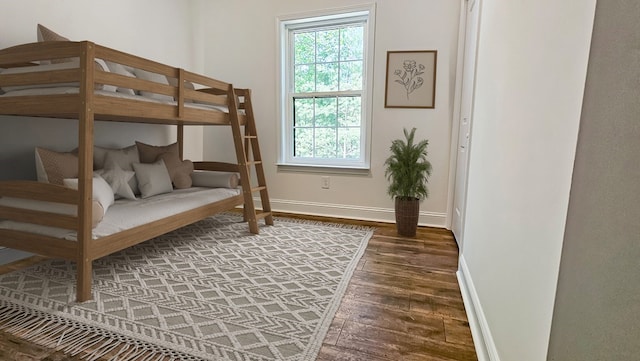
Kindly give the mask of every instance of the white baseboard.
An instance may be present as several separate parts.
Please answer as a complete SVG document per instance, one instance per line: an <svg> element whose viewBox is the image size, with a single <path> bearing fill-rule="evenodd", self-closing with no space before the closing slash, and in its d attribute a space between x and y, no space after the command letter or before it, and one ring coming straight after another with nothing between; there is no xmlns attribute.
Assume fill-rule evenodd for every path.
<svg viewBox="0 0 640 361"><path fill-rule="evenodd" d="M477 355L478 361L501 361L484 313L469 270L463 255L460 256L459 263L459 267L456 273L463 299Z"/></svg>
<svg viewBox="0 0 640 361"><path fill-rule="evenodd" d="M370 221L393 223L395 222L395 213L394 209L348 205L324 203L297 201L271 198L270 202L272 210L296 214L302 214L363 220ZM419 225L432 227L445 228L446 224L446 213L426 212L420 212L419 217ZM260 208L261 204L259 197L253 199L257 207Z"/></svg>

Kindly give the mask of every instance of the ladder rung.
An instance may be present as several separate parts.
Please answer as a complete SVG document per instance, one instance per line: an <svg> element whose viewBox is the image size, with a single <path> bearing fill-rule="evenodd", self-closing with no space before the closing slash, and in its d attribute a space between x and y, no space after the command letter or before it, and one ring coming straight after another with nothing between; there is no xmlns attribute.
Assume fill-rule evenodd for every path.
<svg viewBox="0 0 640 361"><path fill-rule="evenodd" d="M251 191L252 193L261 191L266 189L266 186L257 186L259 187L255 187L251 189Z"/></svg>
<svg viewBox="0 0 640 361"><path fill-rule="evenodd" d="M272 215L272 212L256 212L256 219L262 219Z"/></svg>
<svg viewBox="0 0 640 361"><path fill-rule="evenodd" d="M262 164L262 161L247 161L246 164L247 166L256 165Z"/></svg>
<svg viewBox="0 0 640 361"><path fill-rule="evenodd" d="M243 137L246 139L257 139L257 136L255 135L244 135Z"/></svg>

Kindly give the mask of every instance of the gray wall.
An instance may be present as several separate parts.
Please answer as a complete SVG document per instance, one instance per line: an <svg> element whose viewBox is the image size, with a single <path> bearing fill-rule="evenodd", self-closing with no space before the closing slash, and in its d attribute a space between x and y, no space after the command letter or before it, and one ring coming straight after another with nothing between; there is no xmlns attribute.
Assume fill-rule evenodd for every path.
<svg viewBox="0 0 640 361"><path fill-rule="evenodd" d="M569 207L549 349L548 360L559 361L620 360L638 360L640 353L640 112L640 5L637 0L598 1L587 79Z"/></svg>
<svg viewBox="0 0 640 361"><path fill-rule="evenodd" d="M34 153L35 146L63 152L69 151L78 146L78 120L47 119L0 116L0 145L2 149L0 153L0 180L23 179L36 179ZM95 122L95 144L100 146L117 148L131 145L137 140L151 144L164 144L174 140L168 134L166 126L158 125L101 122Z"/></svg>

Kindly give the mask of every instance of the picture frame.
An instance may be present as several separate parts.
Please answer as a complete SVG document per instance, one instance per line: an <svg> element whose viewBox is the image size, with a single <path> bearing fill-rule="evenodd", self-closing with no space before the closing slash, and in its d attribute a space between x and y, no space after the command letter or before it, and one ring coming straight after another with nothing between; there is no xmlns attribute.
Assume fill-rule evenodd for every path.
<svg viewBox="0 0 640 361"><path fill-rule="evenodd" d="M417 50L415 51L387 51L386 85L385 88L385 108L435 108L436 75L437 61L437 50Z"/></svg>

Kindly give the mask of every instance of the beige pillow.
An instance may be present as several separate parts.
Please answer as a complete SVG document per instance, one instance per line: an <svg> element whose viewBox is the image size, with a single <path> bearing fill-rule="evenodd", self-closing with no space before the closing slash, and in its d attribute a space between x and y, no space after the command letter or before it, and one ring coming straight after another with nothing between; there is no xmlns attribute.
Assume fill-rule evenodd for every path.
<svg viewBox="0 0 640 361"><path fill-rule="evenodd" d="M68 178L78 178L78 158L77 154L70 152L59 152L37 147L35 149L36 167L37 179L42 182L46 182L54 184L63 185L63 179Z"/></svg>
<svg viewBox="0 0 640 361"><path fill-rule="evenodd" d="M176 189L182 189L191 187L192 183L191 173L193 172L194 168L193 163L189 160L182 161L177 154L169 152L161 154L158 158L158 160L163 160L168 171L173 184Z"/></svg>
<svg viewBox="0 0 640 361"><path fill-rule="evenodd" d="M51 41L70 41L69 39L58 34L38 23L37 28L37 38L38 42ZM61 63L72 61L72 59L68 58L60 59L44 60L39 62L42 64L47 64L54 63L52 64Z"/></svg>
<svg viewBox="0 0 640 361"><path fill-rule="evenodd" d="M178 142L164 146L156 146L150 145L136 141L139 157L141 163L151 163L163 159L170 175L173 184L178 189L191 187L191 178L190 176L193 171L193 164L190 160L181 161L179 155Z"/></svg>
<svg viewBox="0 0 640 361"><path fill-rule="evenodd" d="M173 153L179 156L179 150L177 142L169 145L163 146L155 146L136 141L136 144L139 156L140 163L152 163L156 161L161 154L168 153Z"/></svg>
<svg viewBox="0 0 640 361"><path fill-rule="evenodd" d="M104 215L108 209L114 202L114 195L111 188L107 182L99 176L93 176L92 197L92 227L95 228L98 223L103 219ZM67 188L78 189L78 178L68 178L63 180L63 183Z"/></svg>
<svg viewBox="0 0 640 361"><path fill-rule="evenodd" d="M37 38L38 42L51 41L69 41L69 39L56 33L53 31L38 23L37 28Z"/></svg>
<svg viewBox="0 0 640 361"><path fill-rule="evenodd" d="M40 24L37 24L37 38L38 42L51 41L70 41L70 39L60 35ZM72 62L77 64L73 67L78 67L80 62L79 58L69 58L46 60L39 61L40 65L55 64ZM97 69L108 73L109 69L103 59L95 59L96 70ZM96 84L94 89L116 92L116 86L101 84ZM44 87L64 86L64 84L51 84L43 86L30 86L35 88ZM76 84L70 86L80 86Z"/></svg>

